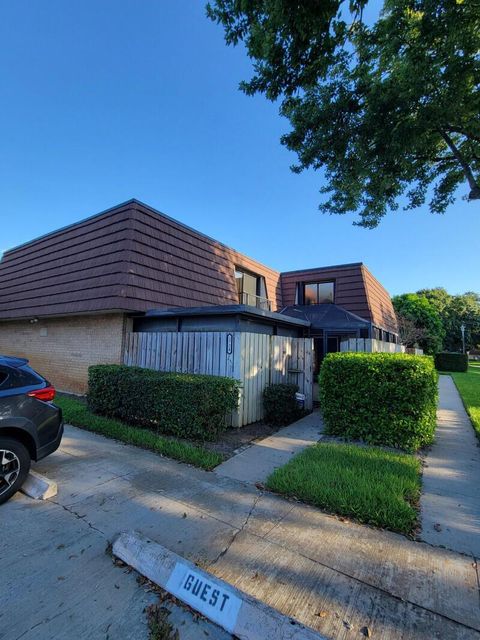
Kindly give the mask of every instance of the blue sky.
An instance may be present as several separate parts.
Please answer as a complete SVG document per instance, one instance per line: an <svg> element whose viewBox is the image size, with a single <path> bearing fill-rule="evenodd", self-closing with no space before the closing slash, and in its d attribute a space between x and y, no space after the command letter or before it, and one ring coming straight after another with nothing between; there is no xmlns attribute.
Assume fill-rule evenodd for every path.
<svg viewBox="0 0 480 640"><path fill-rule="evenodd" d="M277 115L278 108L261 97L249 98L238 90L238 81L251 75L251 64L242 48L226 48L221 28L205 19L203 3L196 0L101 0L34 2L0 0L0 183L1 251L134 197L279 270L364 261L392 294L433 286L444 286L453 293L480 289L479 267L480 205L458 201L445 216L433 216L427 209L392 214L373 232L352 226L353 217L325 216L317 212L322 176L311 172L295 175L288 169L296 158L279 144L279 137L289 125Z"/></svg>

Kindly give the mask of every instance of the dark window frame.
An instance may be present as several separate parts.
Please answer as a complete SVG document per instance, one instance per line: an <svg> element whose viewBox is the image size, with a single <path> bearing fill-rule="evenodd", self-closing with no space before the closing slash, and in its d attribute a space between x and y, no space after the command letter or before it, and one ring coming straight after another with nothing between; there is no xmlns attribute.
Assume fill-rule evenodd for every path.
<svg viewBox="0 0 480 640"><path fill-rule="evenodd" d="M336 279L329 279L310 281L297 282L296 291L296 300L295 304L299 304L307 306L318 304L335 304L336 294ZM329 302L317 302L307 303L306 298L305 292L307 286L316 285L317 289L317 301L319 298L319 286L323 284L328 284L332 285L332 300Z"/></svg>

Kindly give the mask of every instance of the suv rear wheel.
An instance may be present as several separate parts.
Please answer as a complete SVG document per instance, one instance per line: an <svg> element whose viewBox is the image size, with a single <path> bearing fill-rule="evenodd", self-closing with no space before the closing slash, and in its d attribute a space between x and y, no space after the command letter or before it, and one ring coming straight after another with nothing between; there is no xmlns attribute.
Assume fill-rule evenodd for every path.
<svg viewBox="0 0 480 640"><path fill-rule="evenodd" d="M30 469L30 454L24 445L17 440L9 438L0 437L0 504L4 503L20 489L24 482Z"/></svg>

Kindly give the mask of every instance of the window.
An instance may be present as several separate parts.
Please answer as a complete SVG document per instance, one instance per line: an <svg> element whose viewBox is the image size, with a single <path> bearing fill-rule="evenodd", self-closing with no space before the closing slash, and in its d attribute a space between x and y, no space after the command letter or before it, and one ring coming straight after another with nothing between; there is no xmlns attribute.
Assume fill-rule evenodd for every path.
<svg viewBox="0 0 480 640"><path fill-rule="evenodd" d="M264 309L269 311L270 305L267 297L266 286L264 277L235 268L235 277L237 290L239 298L239 303Z"/></svg>
<svg viewBox="0 0 480 640"><path fill-rule="evenodd" d="M304 305L334 303L334 282L322 282L320 283L306 283L304 286Z"/></svg>
<svg viewBox="0 0 480 640"><path fill-rule="evenodd" d="M33 385L37 385L43 382L43 379L32 369L27 365L16 368L13 377L14 381L13 386L16 387L23 387Z"/></svg>
<svg viewBox="0 0 480 640"><path fill-rule="evenodd" d="M248 273L237 270L236 269L235 274L237 289L239 295L243 294L255 296L257 295L257 277L254 276Z"/></svg>

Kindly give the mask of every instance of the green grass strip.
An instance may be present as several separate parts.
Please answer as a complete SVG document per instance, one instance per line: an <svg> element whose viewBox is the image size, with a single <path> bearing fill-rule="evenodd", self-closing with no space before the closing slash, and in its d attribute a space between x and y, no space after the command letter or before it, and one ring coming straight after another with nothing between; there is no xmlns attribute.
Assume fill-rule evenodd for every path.
<svg viewBox="0 0 480 640"><path fill-rule="evenodd" d="M386 451L381 448L331 443L319 443L308 448L296 456L286 465L276 470L267 480L267 488L278 493L296 498L332 513L353 518L361 522L407 534L413 533L417 519L417 512L414 506L418 504L420 493L420 462L414 455Z"/></svg>
<svg viewBox="0 0 480 640"><path fill-rule="evenodd" d="M469 365L468 372L464 373L456 372L452 372L451 375L460 394L477 436L480 440L480 362Z"/></svg>
<svg viewBox="0 0 480 640"><path fill-rule="evenodd" d="M116 439L128 444L134 445L182 462L188 463L207 470L211 470L223 461L223 456L217 452L209 451L203 447L194 445L173 439L160 436L153 431L129 425L117 420L97 415L91 412L84 403L76 399L64 396L56 396L55 403L63 410L64 422L107 437Z"/></svg>

